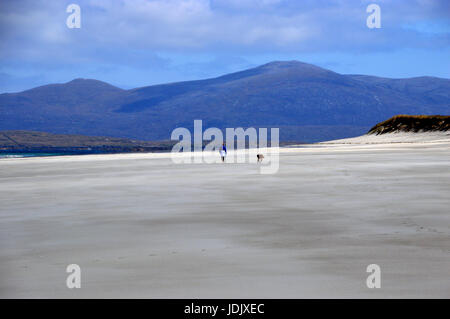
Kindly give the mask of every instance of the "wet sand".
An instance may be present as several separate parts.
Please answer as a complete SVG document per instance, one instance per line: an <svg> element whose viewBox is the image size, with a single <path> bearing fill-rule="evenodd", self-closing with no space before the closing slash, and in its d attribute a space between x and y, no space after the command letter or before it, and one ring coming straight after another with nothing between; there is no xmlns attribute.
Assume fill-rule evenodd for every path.
<svg viewBox="0 0 450 319"><path fill-rule="evenodd" d="M432 143L365 145L322 145L281 150L279 173L272 175L261 175L256 164L175 164L163 154L96 155L50 158L0 159L0 297L63 298L103 297L188 298L267 298L352 297L361 298L384 297L450 297L450 142ZM70 264L79 264L82 272L80 289L67 289L65 268ZM366 266L374 263L381 267L381 289L369 289L366 285Z"/></svg>

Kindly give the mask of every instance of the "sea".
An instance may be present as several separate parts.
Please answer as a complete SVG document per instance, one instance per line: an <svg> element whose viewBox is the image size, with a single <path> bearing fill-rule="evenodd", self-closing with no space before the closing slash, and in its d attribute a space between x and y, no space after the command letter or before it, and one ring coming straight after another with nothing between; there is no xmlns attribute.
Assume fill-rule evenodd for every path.
<svg viewBox="0 0 450 319"><path fill-rule="evenodd" d="M37 157L43 157L54 156L71 155L75 155L75 152L74 154L62 153L0 153L0 159L9 158L18 158Z"/></svg>

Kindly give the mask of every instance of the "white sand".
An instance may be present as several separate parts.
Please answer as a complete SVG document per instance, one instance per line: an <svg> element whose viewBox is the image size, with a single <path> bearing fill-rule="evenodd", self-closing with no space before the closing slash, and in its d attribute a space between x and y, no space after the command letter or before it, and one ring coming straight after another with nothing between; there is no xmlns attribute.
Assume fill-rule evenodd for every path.
<svg viewBox="0 0 450 319"><path fill-rule="evenodd" d="M319 145L302 148L282 149L279 172L274 175L260 175L256 164L175 164L164 154L97 155L50 158L0 159L0 297L60 297L65 298L96 297L207 297L264 298L341 297L450 297L450 142L433 143L361 145ZM69 290L65 285L67 264L78 263L82 270L82 288ZM373 263L381 265L382 289L367 289L366 284L366 266Z"/></svg>
<svg viewBox="0 0 450 319"><path fill-rule="evenodd" d="M410 132L401 132L381 134L380 135L372 134L368 134L357 137L336 140L319 143L320 144L374 144L397 143L431 143L450 142L450 132L442 131L437 131L435 132L420 132L416 133Z"/></svg>

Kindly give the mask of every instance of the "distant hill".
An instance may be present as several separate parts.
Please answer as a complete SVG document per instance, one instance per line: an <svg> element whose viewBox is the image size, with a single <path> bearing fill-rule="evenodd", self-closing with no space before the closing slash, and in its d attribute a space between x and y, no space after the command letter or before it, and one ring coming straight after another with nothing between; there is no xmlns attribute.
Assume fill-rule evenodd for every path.
<svg viewBox="0 0 450 319"><path fill-rule="evenodd" d="M144 140L167 140L175 127L192 129L194 119L202 119L204 127L279 127L281 140L313 142L361 135L377 123L396 114L450 114L450 80L430 77L422 77L406 79L391 79L360 75L343 75L313 65L295 61L283 62L273 62L251 69L211 79L156 85L128 90L123 90L100 81L79 79L63 84L52 84L17 93L0 94L0 130L32 130L56 133L123 137Z"/></svg>
<svg viewBox="0 0 450 319"><path fill-rule="evenodd" d="M423 132L446 131L450 131L450 116L430 115L432 116L414 115L398 115L380 123L379 123L369 130L368 134L382 134L400 132Z"/></svg>
<svg viewBox="0 0 450 319"><path fill-rule="evenodd" d="M44 132L16 130L10 131L0 131L0 154L21 153L48 153L71 154L93 154L141 152L164 152L171 151L173 146L178 141L144 141L122 138L60 134L53 134ZM280 146L303 143L298 141L292 141L290 142L280 142ZM209 141L204 141L203 145L209 144Z"/></svg>
<svg viewBox="0 0 450 319"><path fill-rule="evenodd" d="M151 152L170 151L175 142L169 141L151 142L134 140L122 138L100 137L77 135L52 134L43 132L27 131L0 131L0 154L5 153L66 153L71 154L114 153L139 152Z"/></svg>

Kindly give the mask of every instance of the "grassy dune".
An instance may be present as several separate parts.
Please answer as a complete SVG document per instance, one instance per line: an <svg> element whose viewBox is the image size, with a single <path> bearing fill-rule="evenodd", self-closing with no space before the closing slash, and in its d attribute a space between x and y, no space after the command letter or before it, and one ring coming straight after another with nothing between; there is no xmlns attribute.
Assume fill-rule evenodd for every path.
<svg viewBox="0 0 450 319"><path fill-rule="evenodd" d="M398 132L441 131L448 131L450 128L450 116L434 115L397 115L393 117L376 125L369 130L368 134L382 134L394 132Z"/></svg>

